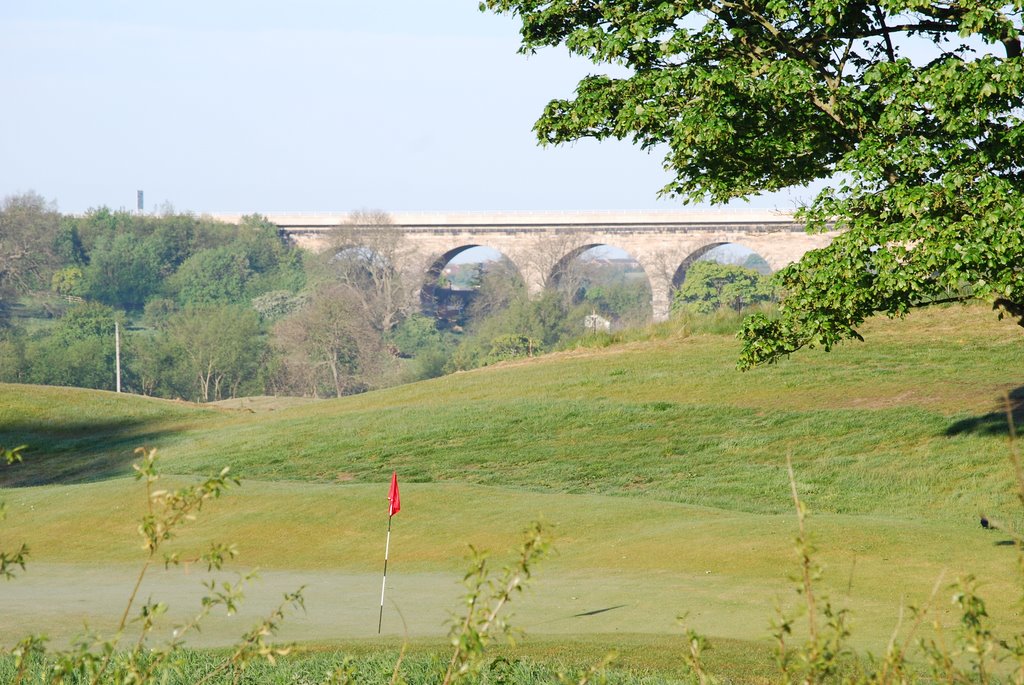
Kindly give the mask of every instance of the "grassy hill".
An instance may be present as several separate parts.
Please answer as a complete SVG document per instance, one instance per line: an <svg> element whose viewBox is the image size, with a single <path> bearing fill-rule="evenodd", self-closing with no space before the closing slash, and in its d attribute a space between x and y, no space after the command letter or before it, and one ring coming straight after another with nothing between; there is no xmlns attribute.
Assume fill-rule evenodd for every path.
<svg viewBox="0 0 1024 685"><path fill-rule="evenodd" d="M733 369L737 345L729 336L679 336L599 349L583 349L358 396L273 410L215 408L70 389L3 386L5 401L0 410L0 444L29 444L27 464L2 474L6 485L85 482L127 474L136 445L159 446L172 473L208 473L228 464L244 478L356 483L381 482L396 468L406 481L472 483L549 492L633 496L748 512L775 513L788 510L784 459L791 452L804 495L814 509L838 513L972 517L982 508L1006 507L1010 501L1003 394L1011 392L1019 408L1024 394L1024 339L1019 328L978 307L938 309L916 313L905 321L877 321L868 326L866 344L851 343L830 353L807 352L779 365L742 374Z"/></svg>
<svg viewBox="0 0 1024 685"><path fill-rule="evenodd" d="M175 483L228 465L246 480L238 492L215 504L182 544L185 549L224 539L240 542L242 567L264 567L269 588L310 585L309 614L291 621L287 638L332 643L374 637L387 481L393 468L402 479L403 509L395 521L393 597L410 636L439 640L448 611L457 605L465 547L506 549L526 522L539 517L555 524L557 555L543 564L535 589L517 602L516 619L546 655L579 648L588 655L625 644L640 665L664 665L666 655L643 650L677 631L681 613L723 650L714 659L770 673L766 629L775 604L793 608L800 600L790 591L795 525L785 472L785 455L791 454L825 569L820 588L855 613L854 644L880 652L906 603L922 604L943 572L944 586L968 570L981 577L991 598L1015 597L1015 553L1003 535L978 527L978 512L1018 521L1002 397L1009 393L1019 413L1024 393L1024 333L978 307L928 310L901 321L874 321L865 329L867 343L851 343L826 355L815 350L746 375L733 370L738 344L729 336L691 336L672 330L627 344L581 349L339 400L297 403L266 398L223 406L201 406L74 389L0 385L0 445L28 444L25 463L1 470L9 512L0 541L27 540L34 551L29 575L13 584L0 584L0 605L16 607L0 616L0 636L32 628L68 638L81 626L80 614L32 610L70 577L89 586L91 612L67 600L101 629L125 587L104 588L139 556L134 531L145 497L129 475L136 445L157 446ZM186 586L197 579L178 575L161 579L175 606L190 602ZM989 605L994 618L1011 626L1021 621L1008 601ZM215 621L202 638L215 645L240 631ZM952 621L945 599L936 616ZM388 606L391 633L402 630Z"/></svg>

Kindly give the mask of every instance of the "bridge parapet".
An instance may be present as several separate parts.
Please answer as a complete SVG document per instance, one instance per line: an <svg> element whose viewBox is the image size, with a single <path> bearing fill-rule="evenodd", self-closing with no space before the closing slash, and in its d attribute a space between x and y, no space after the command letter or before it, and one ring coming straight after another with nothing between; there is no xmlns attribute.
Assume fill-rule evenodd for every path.
<svg viewBox="0 0 1024 685"><path fill-rule="evenodd" d="M414 212L387 212L394 225L407 229L473 229L550 228L564 227L577 229L584 226L603 227L667 227L739 225L763 224L774 226L794 223L792 212L761 209L695 209L691 210L633 210L629 211L607 210L568 211ZM344 223L350 217L348 212L298 212L283 211L262 214L285 231L298 230L329 230ZM245 213L212 213L211 218L236 224Z"/></svg>

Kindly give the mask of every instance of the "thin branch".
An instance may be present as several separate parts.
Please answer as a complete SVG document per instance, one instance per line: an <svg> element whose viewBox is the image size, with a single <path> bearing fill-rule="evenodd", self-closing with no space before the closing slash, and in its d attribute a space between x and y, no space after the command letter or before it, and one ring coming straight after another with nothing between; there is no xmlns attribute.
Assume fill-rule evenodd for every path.
<svg viewBox="0 0 1024 685"><path fill-rule="evenodd" d="M895 52L891 38L890 29L886 24L885 20L885 16L880 7L876 4L874 7L874 12L883 33L885 41L887 55L890 62L896 62Z"/></svg>
<svg viewBox="0 0 1024 685"><path fill-rule="evenodd" d="M736 3L729 0L720 0L720 7L711 7L711 11L729 26L736 23L730 21L727 9L735 10L744 13L760 26L771 36L778 51L804 62L817 72L833 94L837 91L841 81L841 74L833 75L820 60L800 48L792 42L785 39L781 30L762 14L753 8L746 0ZM811 103L834 121L843 129L859 136L859 128L852 127L838 115L834 108L835 98L831 97L829 103L823 100L816 94L810 93ZM740 41L750 52L752 56L763 57L767 52L751 45L745 40ZM853 150L853 145L844 140L843 144L847 150ZM817 44L813 41L806 41L812 45Z"/></svg>
<svg viewBox="0 0 1024 685"><path fill-rule="evenodd" d="M851 37L847 42L842 55L837 64L836 73L835 85L833 88L833 92L837 90L842 81L843 76L848 61L852 53L855 40Z"/></svg>
<svg viewBox="0 0 1024 685"><path fill-rule="evenodd" d="M119 633L124 630L130 610L133 605L140 587L148 569L151 565L155 551L153 550L143 565L136 579L136 581L127 603L119 624L117 632Z"/></svg>
<svg viewBox="0 0 1024 685"><path fill-rule="evenodd" d="M797 491L794 471L792 465L791 454L787 453L786 461L791 491L797 514L799 535L799 552L801 556L802 578L805 597L808 608L808 615L809 631L812 639L817 639L816 620L816 610L811 577L811 562L807 546L804 522L805 514L804 506L800 499Z"/></svg>
<svg viewBox="0 0 1024 685"><path fill-rule="evenodd" d="M918 23L899 24L891 26L887 26L883 24L881 28L861 31L851 36L843 35L843 37L864 38L882 36L887 36L893 33L918 32L935 33L959 33L959 25L944 22L932 21L923 21Z"/></svg>

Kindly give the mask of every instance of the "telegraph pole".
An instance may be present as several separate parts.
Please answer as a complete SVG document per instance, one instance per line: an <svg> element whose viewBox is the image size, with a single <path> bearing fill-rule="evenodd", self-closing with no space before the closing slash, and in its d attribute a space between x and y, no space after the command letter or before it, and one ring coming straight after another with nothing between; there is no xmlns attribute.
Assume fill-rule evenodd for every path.
<svg viewBox="0 0 1024 685"><path fill-rule="evenodd" d="M120 345L119 324L115 320L115 354L116 376L116 392L121 394L121 370Z"/></svg>

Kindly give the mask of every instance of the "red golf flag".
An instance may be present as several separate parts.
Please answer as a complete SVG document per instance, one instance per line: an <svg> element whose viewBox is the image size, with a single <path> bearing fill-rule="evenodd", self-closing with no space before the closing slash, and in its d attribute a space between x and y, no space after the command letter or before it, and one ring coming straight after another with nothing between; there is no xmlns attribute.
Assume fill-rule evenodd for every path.
<svg viewBox="0 0 1024 685"><path fill-rule="evenodd" d="M389 518L400 511L400 497L397 476L397 472L393 472L388 498L390 504L389 507Z"/></svg>

